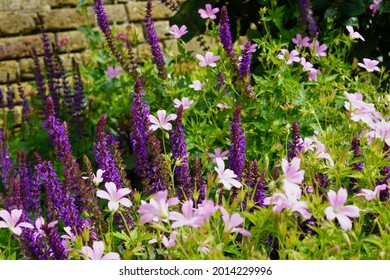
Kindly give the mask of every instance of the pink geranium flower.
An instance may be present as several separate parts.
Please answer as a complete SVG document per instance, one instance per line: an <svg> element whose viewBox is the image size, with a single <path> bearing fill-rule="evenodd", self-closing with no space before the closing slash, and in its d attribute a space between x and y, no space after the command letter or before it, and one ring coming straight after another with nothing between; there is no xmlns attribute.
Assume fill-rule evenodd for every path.
<svg viewBox="0 0 390 280"><path fill-rule="evenodd" d="M111 66L110 65L104 73L111 78L114 79L114 78L122 76L123 74L120 70L118 66L113 67Z"/></svg>
<svg viewBox="0 0 390 280"><path fill-rule="evenodd" d="M202 89L203 83L202 83L198 80L194 80L192 84L189 85L189 87L194 89L196 91L200 91Z"/></svg>
<svg viewBox="0 0 390 280"><path fill-rule="evenodd" d="M363 97L362 94L358 93L350 94L348 92L344 92L344 94L348 99L349 100L344 102L344 106L351 114L351 119L355 122L359 122L360 120L367 124L369 124L373 123L375 116L375 105L372 103L367 103L363 101Z"/></svg>
<svg viewBox="0 0 390 280"><path fill-rule="evenodd" d="M246 230L237 226L241 225L244 221L244 220L238 213L234 213L231 217L226 210L226 209L221 206L219 208L222 214L222 220L224 221L225 225L224 231L229 233L232 232L237 232L241 234L246 237L250 237L251 236L250 232Z"/></svg>
<svg viewBox="0 0 390 280"><path fill-rule="evenodd" d="M172 247L176 245L176 237L178 233L177 231L174 231L170 234L169 239L164 235L162 237L162 244L166 247L164 248L168 248ZM149 244L152 244L157 242L157 240L158 239L154 238L149 241Z"/></svg>
<svg viewBox="0 0 390 280"><path fill-rule="evenodd" d="M379 62L380 61L375 60L367 59L369 58L364 58L363 61L363 63L358 63L359 66L366 69L369 72L380 71L379 67L377 66Z"/></svg>
<svg viewBox="0 0 390 280"><path fill-rule="evenodd" d="M168 193L167 189L156 193L155 198L150 199L149 203L144 202L146 201L141 201L141 205L137 212L142 214L140 221L143 223L151 222L152 221L157 222L162 220L165 221L169 218L169 212L168 207L173 205L177 205L179 203L179 199L175 197L176 198L171 198L167 200Z"/></svg>
<svg viewBox="0 0 390 280"><path fill-rule="evenodd" d="M219 209L219 206L214 204L215 203L211 200L205 200L200 204L199 204L197 209L195 209L195 213L194 214L198 216L202 216L205 223L206 222L207 222L211 216L215 211Z"/></svg>
<svg viewBox="0 0 390 280"><path fill-rule="evenodd" d="M170 226L173 228L181 227L186 226L190 226L196 228L201 227L204 223L204 219L202 215L199 215L199 212L194 212L193 204L193 200L189 200L185 202L184 202L181 209L182 209L182 213L175 211L170 212L169 216L169 220L171 220L176 221Z"/></svg>
<svg viewBox="0 0 390 280"><path fill-rule="evenodd" d="M290 53L287 49L281 49L281 53L277 56L278 59L283 60L284 60L287 65L291 64L294 62L299 62L300 60L301 59L297 56L299 55L298 51L294 50L293 49Z"/></svg>
<svg viewBox="0 0 390 280"><path fill-rule="evenodd" d="M347 31L348 29L349 34L352 39L361 39L362 41L366 41L365 40L360 33L354 31L353 27L351 26L346 26Z"/></svg>
<svg viewBox="0 0 390 280"><path fill-rule="evenodd" d="M92 181L97 187L103 180L103 173L106 171L99 169L98 169L96 173L96 175L92 173ZM88 179L91 177L89 177L83 176L85 177L81 177L84 179Z"/></svg>
<svg viewBox="0 0 390 280"><path fill-rule="evenodd" d="M153 115L149 115L150 122L153 124L150 127L150 129L155 131L156 130L159 128L167 130L171 130L172 129L172 125L168 122L174 120L178 117L177 116L176 114L171 114L167 116L166 115L166 111L164 110L159 110L157 111L158 119L154 116Z"/></svg>
<svg viewBox="0 0 390 280"><path fill-rule="evenodd" d="M237 180L236 181L237 176L233 171L229 169L225 169L225 165L223 160L220 158L216 158L217 167L215 167L215 171L216 171L218 175L218 179L219 183L222 183L224 187L228 190L230 190L232 186L239 188L243 185Z"/></svg>
<svg viewBox="0 0 390 280"><path fill-rule="evenodd" d="M309 71L309 72L316 69L313 68L313 64L307 61L306 60L303 56L300 61L301 65L303 66L303 70L305 71Z"/></svg>
<svg viewBox="0 0 390 280"><path fill-rule="evenodd" d="M36 229L37 227L38 232L34 233L34 234L35 239L38 235L45 236L45 232L40 228L45 225L44 217L40 216L36 219L35 224ZM47 226L49 228L53 227L59 222L57 221L52 221L54 222L50 222Z"/></svg>
<svg viewBox="0 0 390 280"><path fill-rule="evenodd" d="M178 99L174 99L174 105L175 103L174 107L176 108L180 108L178 107L183 106L183 108L184 110L189 108L190 106L191 105L192 105L194 101L193 100L189 100L189 98L185 97L184 97L180 100Z"/></svg>
<svg viewBox="0 0 390 280"><path fill-rule="evenodd" d="M25 222L22 222L18 223L23 211L18 209L12 209L11 213L6 210L0 210L0 216L3 220L4 221L0 221L0 228L8 228L15 234L19 236L21 235L22 231L22 227L27 228L34 228L34 226L29 223Z"/></svg>
<svg viewBox="0 0 390 280"><path fill-rule="evenodd" d="M289 196L282 193L275 193L270 197L266 197L264 200L264 205L272 205L270 204L276 205L272 208L274 213L278 213L280 212L284 209L290 209L291 211L300 213L304 218L308 219L312 216L311 215L308 209L307 203L304 201L298 201L301 196L301 191L299 190L300 191L292 196Z"/></svg>
<svg viewBox="0 0 390 280"><path fill-rule="evenodd" d="M284 174L283 179L283 188L288 197L293 198L294 196L297 200L300 196L301 190L299 186L303 181L304 179L304 175L305 171L303 170L299 170L301 161L301 159L297 157L295 157L291 160L290 164L286 159L282 158L282 169Z"/></svg>
<svg viewBox="0 0 390 280"><path fill-rule="evenodd" d="M369 7L373 14L376 14L380 9L379 4L383 1L381 0L374 0L372 4L371 3Z"/></svg>
<svg viewBox="0 0 390 280"><path fill-rule="evenodd" d="M316 56L321 56L325 57L327 55L325 51L327 49L327 45L325 44L319 44L319 40L318 42L317 40L310 44L310 46L313 50Z"/></svg>
<svg viewBox="0 0 390 280"><path fill-rule="evenodd" d="M213 20L216 19L216 15L215 14L219 12L219 8L212 8L212 5L210 4L206 4L205 7L205 9L199 9L198 12L200 14L201 18L205 19L209 18Z"/></svg>
<svg viewBox="0 0 390 280"><path fill-rule="evenodd" d="M97 192L97 196L103 199L109 200L108 205L108 207L110 211L114 211L118 210L119 206L119 204L121 204L126 207L131 207L132 205L131 201L127 198L124 197L131 192L131 190L127 188L123 188L117 189L115 183L111 182L105 182L105 187L107 191L99 190Z"/></svg>
<svg viewBox="0 0 390 280"><path fill-rule="evenodd" d="M66 234L61 236L61 238L67 240L72 240L70 241L74 242L76 241L76 237L72 232L71 227L67 226L68 227L64 227L64 230Z"/></svg>
<svg viewBox="0 0 390 280"><path fill-rule="evenodd" d="M296 37L292 39L292 41L298 48L303 47L309 47L310 43L309 45L310 38L306 36L307 37L302 38L302 35L298 33L297 35L296 33Z"/></svg>
<svg viewBox="0 0 390 280"><path fill-rule="evenodd" d="M202 55L198 54L197 53L196 58L200 60L199 64L202 68L203 67L207 66L216 67L216 65L215 61L219 60L220 58L220 56L214 56L212 52L208 51L207 51L204 57Z"/></svg>
<svg viewBox="0 0 390 280"><path fill-rule="evenodd" d="M92 248L88 246L83 246L80 251L80 253L81 253L91 260L120 260L120 258L119 254L115 252L111 252L104 255L104 242L102 241L94 241L92 247Z"/></svg>
<svg viewBox="0 0 390 280"><path fill-rule="evenodd" d="M188 33L187 27L184 25L183 25L179 28L176 24L172 26L170 31L168 32L173 35L174 35L174 38L177 39L184 35L184 34Z"/></svg>
<svg viewBox="0 0 390 280"><path fill-rule="evenodd" d="M228 109L228 106L227 105L222 103L218 103L216 106L221 109Z"/></svg>
<svg viewBox="0 0 390 280"><path fill-rule="evenodd" d="M387 190L388 188L389 187L385 184L382 184L375 187L374 191L367 189L361 189L360 193L354 196L363 196L367 199L366 200L370 201L374 199L379 195L382 190Z"/></svg>
<svg viewBox="0 0 390 280"><path fill-rule="evenodd" d="M345 207L344 204L347 200L348 197L347 190L343 188L340 188L337 193L335 191L331 190L327 193L329 202L330 202L331 206L328 206L325 210L325 212L327 219L332 220L337 219L339 223L343 230L348 230L352 228L352 221L348 218L356 218L360 216L360 209L356 206L350 205Z"/></svg>
<svg viewBox="0 0 390 280"><path fill-rule="evenodd" d="M374 136L372 137L378 138L384 140L387 145L390 146L390 122L383 119L381 121L369 124L371 128L375 129L370 133Z"/></svg>
<svg viewBox="0 0 390 280"><path fill-rule="evenodd" d="M221 158L223 160L227 160L228 158L227 156L229 152L228 150L221 152L221 149L219 148L215 148L214 151L214 153L210 153L207 155L211 158L212 158L213 163L216 163L216 158Z"/></svg>

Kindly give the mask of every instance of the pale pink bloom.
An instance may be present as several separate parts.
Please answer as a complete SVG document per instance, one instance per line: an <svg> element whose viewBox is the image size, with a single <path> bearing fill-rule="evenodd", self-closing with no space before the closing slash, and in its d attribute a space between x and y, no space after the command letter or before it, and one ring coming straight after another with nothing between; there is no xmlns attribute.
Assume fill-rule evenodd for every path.
<svg viewBox="0 0 390 280"><path fill-rule="evenodd" d="M127 198L124 197L131 192L131 190L127 188L123 188L117 189L115 183L111 182L106 182L105 185L105 189L108 191L98 190L97 192L97 196L103 199L109 200L108 205L108 207L110 211L114 211L118 210L119 206L119 204L121 204L126 207L131 207L132 205L131 201Z"/></svg>
<svg viewBox="0 0 390 280"><path fill-rule="evenodd" d="M367 59L369 58L364 58L363 61L363 63L358 63L359 66L366 69L369 72L380 71L379 67L376 65L380 62L376 60Z"/></svg>
<svg viewBox="0 0 390 280"><path fill-rule="evenodd" d="M57 44L58 48L60 48L64 46L69 44L70 42L70 37L66 35L62 37L57 40Z"/></svg>
<svg viewBox="0 0 390 280"><path fill-rule="evenodd" d="M309 81L317 81L317 74L319 74L322 72L318 69L312 68L309 73L308 78Z"/></svg>
<svg viewBox="0 0 390 280"><path fill-rule="evenodd" d="M305 171L303 170L299 170L301 161L301 159L297 157L295 157L291 160L290 164L286 159L282 158L282 169L284 174L283 179L283 188L287 196L291 199L299 199L301 192L301 190L299 186L303 181L304 179L304 175Z"/></svg>
<svg viewBox="0 0 390 280"><path fill-rule="evenodd" d="M313 68L313 64L307 61L306 60L303 56L300 61L301 65L303 66L303 70L305 71L309 71L309 72L316 69Z"/></svg>
<svg viewBox="0 0 390 280"><path fill-rule="evenodd" d="M150 122L153 124L150 127L150 129L155 131L156 130L159 128L167 130L171 130L172 129L172 125L168 122L174 120L178 117L177 116L176 114L171 114L167 116L166 115L166 111L164 110L159 110L157 111L158 119L154 116L153 115L149 115Z"/></svg>
<svg viewBox="0 0 390 280"><path fill-rule="evenodd" d="M367 103L363 101L363 97L360 93L350 94L348 92L344 92L345 96L348 98L348 102L344 102L344 106L351 114L351 119L356 122L360 121L360 120L367 124L369 124L373 122L373 118L375 117L375 105L371 103Z"/></svg>
<svg viewBox="0 0 390 280"><path fill-rule="evenodd" d="M376 14L380 9L379 4L383 1L381 0L374 0L372 4L371 3L369 7L373 14Z"/></svg>
<svg viewBox="0 0 390 280"><path fill-rule="evenodd" d="M205 242L206 241L200 241L199 244L198 251L203 253L208 254L210 251L210 245Z"/></svg>
<svg viewBox="0 0 390 280"><path fill-rule="evenodd" d="M298 197L291 197L282 193L275 193L270 197L266 197L264 200L264 205L268 205L272 204L276 206L273 207L273 211L274 213L278 213L280 212L284 209L290 209L291 211L300 213L303 217L307 219L311 217L311 215L308 209L307 205L305 201L301 201L297 200L299 199L301 195L299 192Z"/></svg>
<svg viewBox="0 0 390 280"><path fill-rule="evenodd" d="M34 228L34 226L29 223L25 222L22 222L18 223L23 211L18 209L12 209L11 213L6 210L0 210L0 216L3 220L4 221L0 221L0 228L8 228L15 234L19 236L21 235L22 231L22 227L27 228Z"/></svg>
<svg viewBox="0 0 390 280"><path fill-rule="evenodd" d="M347 200L348 197L347 190L343 188L340 188L337 193L335 191L331 190L327 193L329 202L330 202L331 206L328 206L325 210L325 212L327 219L332 220L337 219L339 223L343 230L348 230L352 228L352 221L348 218L356 218L360 216L360 209L356 206L344 206L344 204Z"/></svg>
<svg viewBox="0 0 390 280"><path fill-rule="evenodd" d="M166 247L164 248L169 248L175 246L176 244L175 240L178 233L177 231L173 231L170 235L169 240L164 234L162 237L162 244ZM154 238L147 243L151 244L156 243L158 239Z"/></svg>
<svg viewBox="0 0 390 280"><path fill-rule="evenodd" d="M220 158L216 158L217 167L215 167L215 171L217 172L218 176L218 182L223 184L226 189L230 190L232 186L239 188L243 185L237 180L236 181L237 176L233 171L229 169L225 169L225 165L224 161Z"/></svg>
<svg viewBox="0 0 390 280"><path fill-rule="evenodd" d="M350 37L353 39L361 39L362 41L366 41L365 40L360 33L354 31L353 27L348 25L347 27L346 25L346 28L349 32Z"/></svg>
<svg viewBox="0 0 390 280"><path fill-rule="evenodd" d="M92 248L88 246L83 246L79 252L89 258L87 259L94 260L120 260L120 258L119 254L115 252L111 252L104 255L104 242L102 241L93 241Z"/></svg>
<svg viewBox="0 0 390 280"><path fill-rule="evenodd" d="M248 50L249 53L253 53L256 52L258 44L251 44L251 45ZM243 50L245 49L245 45L240 45L240 49Z"/></svg>
<svg viewBox="0 0 390 280"><path fill-rule="evenodd" d="M278 59L283 60L284 60L287 65L291 64L294 62L299 62L300 60L301 59L297 56L299 55L298 51L294 50L293 49L290 53L287 49L281 49L281 53L278 55L277 56Z"/></svg>
<svg viewBox="0 0 390 280"><path fill-rule="evenodd" d="M99 169L98 169L96 173L96 175L92 173L92 181L97 187L103 180L103 173L106 171ZM91 177L89 177L83 176L85 177L81 177L84 179L88 179Z"/></svg>
<svg viewBox="0 0 390 280"><path fill-rule="evenodd" d="M193 200L188 200L182 204L182 213L175 211L170 212L169 216L169 220L172 220L176 222L172 223L171 228L174 228L186 226L190 226L196 228L201 227L204 223L204 219L202 215L199 215L199 212L194 212L193 204Z"/></svg>
<svg viewBox="0 0 390 280"><path fill-rule="evenodd" d="M212 5L210 4L206 4L205 7L205 9L199 9L198 12L200 14L201 18L205 19L209 18L213 20L216 19L216 15L215 14L219 12L219 8L212 8Z"/></svg>
<svg viewBox="0 0 390 280"><path fill-rule="evenodd" d="M143 223L151 222L152 221L157 222L162 220L165 221L169 218L169 212L168 207L179 204L179 200L177 197L171 198L167 200L168 193L167 189L156 193L155 198L150 199L149 203L144 202L146 201L141 201L141 205L137 212L142 214L140 221Z"/></svg>
<svg viewBox="0 0 390 280"><path fill-rule="evenodd" d="M195 209L195 213L194 214L198 216L202 216L204 220L204 222L207 222L211 216L211 215L215 213L215 211L219 209L219 206L214 204L215 203L211 200L205 200L200 204L199 204L197 209Z"/></svg>
<svg viewBox="0 0 390 280"><path fill-rule="evenodd" d="M216 65L215 61L216 61L220 59L220 56L214 56L212 52L208 51L207 51L204 57L202 55L198 54L196 54L196 58L199 60L200 60L199 64L202 68L203 67L207 66L216 67Z"/></svg>
<svg viewBox="0 0 390 280"><path fill-rule="evenodd" d="M174 35L174 38L177 39L179 38L188 32L187 27L184 25L183 25L179 28L176 24L172 26L170 31L168 32L173 35Z"/></svg>
<svg viewBox="0 0 390 280"><path fill-rule="evenodd" d="M104 73L111 78L114 78L122 76L123 74L120 70L118 66L113 67L111 66L110 65Z"/></svg>
<svg viewBox="0 0 390 280"><path fill-rule="evenodd" d="M388 188L388 186L386 184L382 184L375 187L374 191L367 189L361 189L361 192L354 196L363 196L367 199L366 200L370 201L374 199L379 195L382 190L387 190Z"/></svg>
<svg viewBox="0 0 390 280"><path fill-rule="evenodd" d="M36 229L37 227L38 232L35 232L34 235L35 239L38 235L45 236L45 234L43 230L41 228L44 224L45 226L44 218L41 216L40 216L36 219L35 224ZM53 221L46 226L49 228L53 227L59 222L57 221Z"/></svg>
<svg viewBox="0 0 390 280"><path fill-rule="evenodd" d="M76 236L72 233L71 228L72 227L66 226L68 227L64 227L64 230L66 234L61 236L62 239L71 240L73 242L77 241L76 240Z"/></svg>
<svg viewBox="0 0 390 280"><path fill-rule="evenodd" d="M316 56L325 56L327 55L325 51L327 49L327 45L325 44L320 45L318 41L317 40L315 41L314 42L310 44L310 46L313 50L313 52L314 52Z"/></svg>
<svg viewBox="0 0 390 280"><path fill-rule="evenodd" d="M220 103L219 102L216 106L219 108L224 109L228 109L229 108L226 104Z"/></svg>
<svg viewBox="0 0 390 280"><path fill-rule="evenodd" d="M373 128L374 129L373 134L374 137L377 138L384 140L387 145L390 146L390 122L389 122L385 120L381 120L380 122L377 122L369 124L371 128Z"/></svg>
<svg viewBox="0 0 390 280"><path fill-rule="evenodd" d="M193 100L189 100L189 98L185 97L184 96L181 100L177 99L174 99L174 105L175 103L174 107L176 108L180 108L178 107L183 106L183 108L184 110L189 108L193 103L194 102Z"/></svg>
<svg viewBox="0 0 390 280"><path fill-rule="evenodd" d="M302 35L298 33L297 35L296 33L296 37L292 39L292 41L298 48L303 47L309 47L310 43L309 45L310 38L306 36L307 37L302 38Z"/></svg>
<svg viewBox="0 0 390 280"><path fill-rule="evenodd" d="M314 136L310 138L306 137L304 140L304 151L310 150L314 152L314 154L317 158L326 159L328 160L331 166L334 166L334 162L328 153L326 153L326 149L324 144L315 137L317 136Z"/></svg>
<svg viewBox="0 0 390 280"><path fill-rule="evenodd" d="M219 148L215 148L214 151L214 153L209 153L208 156L213 159L213 163L216 163L216 158L221 158L222 160L226 160L229 158L225 155L228 155L229 151L228 150L221 152L221 149Z"/></svg>
<svg viewBox="0 0 390 280"><path fill-rule="evenodd" d="M196 91L200 91L202 89L203 83L202 84L199 80L195 80L192 82L193 83L189 85L189 87L194 89Z"/></svg>
<svg viewBox="0 0 390 280"><path fill-rule="evenodd" d="M250 237L251 236L250 232L242 228L237 227L242 224L244 220L238 213L234 213L231 217L226 210L226 209L221 206L219 208L222 214L222 220L224 221L225 225L224 231L227 232L237 232L241 234L246 237Z"/></svg>

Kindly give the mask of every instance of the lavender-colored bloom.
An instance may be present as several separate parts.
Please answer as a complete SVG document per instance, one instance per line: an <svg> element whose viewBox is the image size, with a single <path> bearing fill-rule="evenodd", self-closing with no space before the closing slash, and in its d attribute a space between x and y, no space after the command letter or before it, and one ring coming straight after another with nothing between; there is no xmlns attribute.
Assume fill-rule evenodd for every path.
<svg viewBox="0 0 390 280"><path fill-rule="evenodd" d="M15 95L12 88L10 84L10 80L9 73L7 73L7 107L9 110L13 110L15 105L14 102L14 95Z"/></svg>
<svg viewBox="0 0 390 280"><path fill-rule="evenodd" d="M303 153L303 141L300 135L299 126L296 120L292 124L292 142L290 142L289 141L288 146L290 150L288 152L288 161L290 162L293 158L297 156L298 154Z"/></svg>
<svg viewBox="0 0 390 280"><path fill-rule="evenodd" d="M239 181L241 177L242 173L245 163L245 153L246 147L244 131L241 127L241 117L240 117L242 106L238 105L234 113L232 121L230 125L231 137L230 160L230 168L237 176Z"/></svg>
<svg viewBox="0 0 390 280"><path fill-rule="evenodd" d="M360 143L359 139L355 136L352 141L353 159L355 160L363 156L362 155L360 148ZM358 181L356 178L350 178L350 180L349 189L354 191L355 193L359 192L360 188L354 188L355 186ZM364 163L360 161L352 164L352 169L359 171L362 171L364 166L363 164Z"/></svg>
<svg viewBox="0 0 390 280"><path fill-rule="evenodd" d="M228 93L228 88L225 84L226 80L221 70L219 70L216 75L217 84L216 85L217 89L220 90L223 88L223 89L226 95L227 91Z"/></svg>
<svg viewBox="0 0 390 280"><path fill-rule="evenodd" d="M161 148L161 144L158 138L150 132L148 140L148 148L150 152L151 161L151 167L150 174L149 178L151 179L151 194L156 193L163 190L171 184L169 172L169 165L163 155Z"/></svg>
<svg viewBox="0 0 390 280"><path fill-rule="evenodd" d="M18 82L18 87L19 95L22 100L22 123L25 123L29 118L29 114L31 110L30 104L29 103L24 92L22 85L19 83Z"/></svg>
<svg viewBox="0 0 390 280"><path fill-rule="evenodd" d="M83 111L85 107L84 103L85 101L84 87L79 68L79 66L73 58L72 62L73 68L73 76L74 82L73 86L74 92L73 99L73 103L74 109L73 107L74 114L73 119L72 121L76 128L76 133L77 131L78 135L82 135L82 134L84 130L84 116Z"/></svg>
<svg viewBox="0 0 390 280"><path fill-rule="evenodd" d="M158 75L161 79L165 79L167 76L167 72L165 68L165 64L158 36L157 37L157 32L155 28L153 19L152 18L152 1L148 0L146 7L146 13L145 22L147 39L150 46L153 57L158 70Z"/></svg>
<svg viewBox="0 0 390 280"><path fill-rule="evenodd" d="M248 39L242 51L242 57L240 63L240 70L239 68L240 77L243 81L246 77L250 77L250 73L251 55L251 49L252 45L250 41Z"/></svg>
<svg viewBox="0 0 390 280"><path fill-rule="evenodd" d="M104 170L103 177L105 182L113 182L116 186L119 189L123 187L121 181L121 177L111 153L110 152L107 145L105 129L107 117L104 113L100 118L97 124L97 130L95 138L95 144L93 148L95 155L96 160L99 169Z"/></svg>
<svg viewBox="0 0 390 280"><path fill-rule="evenodd" d="M305 29L307 29L309 35L312 39L318 35L318 29L312 12L310 0L300 0L299 3L299 9L300 17L302 21L305 25Z"/></svg>
<svg viewBox="0 0 390 280"><path fill-rule="evenodd" d="M228 55L233 68L237 74L239 74L239 70L238 66L239 64L237 55L233 48L232 38L231 36L229 20L228 14L226 6L221 7L221 16L219 24L219 35L220 41L223 46L224 49Z"/></svg>
<svg viewBox="0 0 390 280"><path fill-rule="evenodd" d="M37 90L42 101L43 100L45 103L46 99L46 91L44 77L42 73L42 72L38 56L37 55L36 50L33 48L31 52L31 57L33 58L34 64L34 69L33 69Z"/></svg>
<svg viewBox="0 0 390 280"><path fill-rule="evenodd" d="M65 248L62 242L61 236L59 234L57 227L50 226L50 224L48 225L42 225L40 229L42 230L47 237L49 246L50 246L51 254L52 259L57 260L66 260L67 258L67 253Z"/></svg>
<svg viewBox="0 0 390 280"><path fill-rule="evenodd" d="M188 198L187 199L192 198L193 191L191 187L190 174L188 161L187 156L186 143L184 139L185 132L184 132L182 120L183 116L183 106L179 106L177 110L177 117L175 121L171 140L172 146L172 156L175 161L180 161L180 165L175 167L175 179L176 187L178 190L178 195L180 199Z"/></svg>
<svg viewBox="0 0 390 280"><path fill-rule="evenodd" d="M248 196L253 200L254 206L248 212L253 212L258 207L264 207L264 200L266 195L265 186L265 174L263 171L261 177L259 174L259 169L258 162L255 160L248 162L248 166L244 176L243 174L246 185L250 187L252 191ZM245 198L243 202L243 209L246 209L247 198Z"/></svg>
<svg viewBox="0 0 390 280"><path fill-rule="evenodd" d="M23 232L21 236L21 241L25 258L33 260L47 260L51 259L49 254L51 250L48 250L47 245L43 242L42 237L41 235L37 234L38 232L36 228L32 229L27 229L23 230Z"/></svg>
<svg viewBox="0 0 390 280"><path fill-rule="evenodd" d="M4 133L3 135L3 131L0 127L0 175L2 180L3 186L3 187L6 191L8 188L9 177L11 170L13 166L13 163L11 159L11 156L8 150L8 145Z"/></svg>
<svg viewBox="0 0 390 280"><path fill-rule="evenodd" d="M202 178L202 168L201 163L199 157L196 157L193 163L192 172L192 184L195 188L199 194L198 198L196 202L199 204L203 202L206 198L206 180Z"/></svg>
<svg viewBox="0 0 390 280"><path fill-rule="evenodd" d="M24 207L22 192L20 184L19 178L13 176L12 175L9 181L9 190L8 190L5 202L5 209L11 210L16 209L25 210Z"/></svg>
<svg viewBox="0 0 390 280"><path fill-rule="evenodd" d="M149 109L147 103L142 100L142 96L144 96L144 93L141 80L138 77L135 82L133 98L133 102L131 112L131 130L130 139L132 146L133 151L135 154L135 170L137 175L143 179L148 178L150 170L150 165L148 159L147 142L148 144L148 133L150 125L149 116Z"/></svg>

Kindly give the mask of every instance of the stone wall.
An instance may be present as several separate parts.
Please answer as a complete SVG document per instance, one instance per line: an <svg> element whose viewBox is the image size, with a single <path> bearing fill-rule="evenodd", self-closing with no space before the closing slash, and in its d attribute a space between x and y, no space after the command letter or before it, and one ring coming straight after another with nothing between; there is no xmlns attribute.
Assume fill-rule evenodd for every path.
<svg viewBox="0 0 390 280"><path fill-rule="evenodd" d="M22 84L28 96L32 93L31 81L35 80L32 70L33 61L30 55L30 50L34 47L40 57L43 53L39 24L38 20L38 14L42 16L51 42L69 42L59 49L65 65L70 65L69 58L73 57L82 63L86 63L89 57L88 52L88 38L79 31L78 27L93 26L97 29L93 8L93 0L84 1L78 0L0 0L0 87L5 94L5 85L8 74L15 90L16 103L20 102L16 89L16 72L20 73ZM144 19L147 0L104 0L105 6L110 22L116 25L116 30L130 34L137 34L139 44L135 51L138 61L150 56L149 46L145 40ZM154 0L153 5L153 16L159 37L163 42L169 38L165 35L169 30L169 19L174 13L158 0ZM80 8L79 1L88 3Z"/></svg>

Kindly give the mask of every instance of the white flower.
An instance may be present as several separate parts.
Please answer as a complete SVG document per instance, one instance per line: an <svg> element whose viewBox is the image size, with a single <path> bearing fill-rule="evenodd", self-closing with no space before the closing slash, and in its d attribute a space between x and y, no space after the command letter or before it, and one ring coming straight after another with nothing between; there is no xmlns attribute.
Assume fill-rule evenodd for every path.
<svg viewBox="0 0 390 280"><path fill-rule="evenodd" d="M232 186L239 188L242 186L240 182L233 178L237 178L237 176L233 171L229 169L225 169L225 166L224 161L220 158L216 158L217 166L215 169L218 175L219 184L220 183L222 183L227 190L230 190Z"/></svg>

